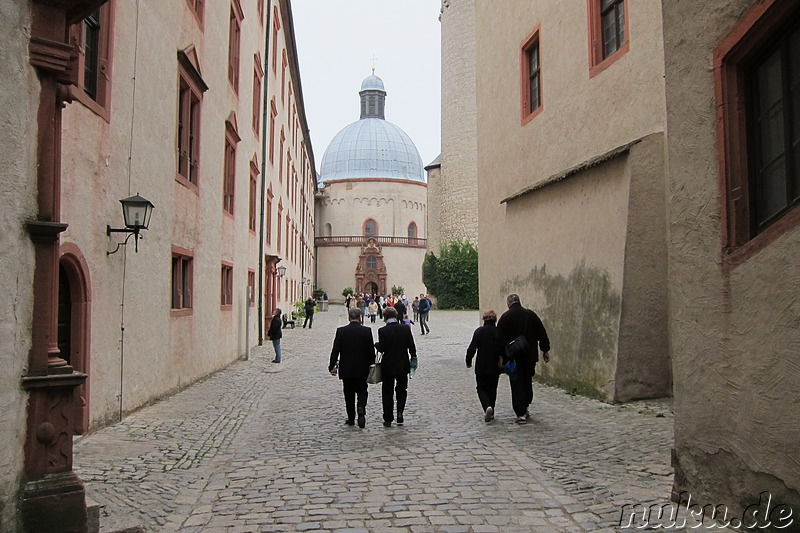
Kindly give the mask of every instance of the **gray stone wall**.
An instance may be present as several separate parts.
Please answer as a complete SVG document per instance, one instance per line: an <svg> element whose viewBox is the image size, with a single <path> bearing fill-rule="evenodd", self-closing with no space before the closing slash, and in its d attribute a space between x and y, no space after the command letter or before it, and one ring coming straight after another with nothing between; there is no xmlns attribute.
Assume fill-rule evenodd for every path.
<svg viewBox="0 0 800 533"><path fill-rule="evenodd" d="M442 2L441 24L442 92L441 104L442 122L442 147L439 195L429 197L430 211L439 213L440 235L438 239L431 236L431 240L442 243L458 239L473 242L477 247L478 237L477 165L476 69L475 56L475 0L456 0Z"/></svg>

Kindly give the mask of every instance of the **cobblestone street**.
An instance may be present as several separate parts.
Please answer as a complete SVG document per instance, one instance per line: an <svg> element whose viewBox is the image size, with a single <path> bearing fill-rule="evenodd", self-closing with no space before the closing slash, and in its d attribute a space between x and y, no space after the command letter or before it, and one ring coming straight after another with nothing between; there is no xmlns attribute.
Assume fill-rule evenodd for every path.
<svg viewBox="0 0 800 533"><path fill-rule="evenodd" d="M496 420L485 424L475 390L474 374L464 364L465 350L479 321L479 312L431 312L430 335L420 336L415 328L420 367L410 385L404 426L382 427L379 386L370 386L366 429L346 426L340 381L326 372L334 329L346 323L343 306L316 314L313 329L284 330L282 364L274 364L271 342L253 350L251 361L241 361L178 394L128 416L123 421L75 441L75 470L85 483L89 497L103 506L101 524L126 519L143 525L148 531L222 533L286 531L543 532L617 531L623 505L668 503L671 484L672 414L668 400L612 406L535 383L531 424L515 425L506 376L501 376ZM559 357L559 345L553 342L552 357Z"/></svg>

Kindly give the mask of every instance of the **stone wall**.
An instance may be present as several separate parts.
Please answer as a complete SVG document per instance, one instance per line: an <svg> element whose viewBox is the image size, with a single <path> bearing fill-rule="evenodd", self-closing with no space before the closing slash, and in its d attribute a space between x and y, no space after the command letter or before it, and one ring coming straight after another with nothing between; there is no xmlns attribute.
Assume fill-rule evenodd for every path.
<svg viewBox="0 0 800 533"><path fill-rule="evenodd" d="M442 90L441 107L442 127L440 185L441 194L431 196L430 202L439 216L440 236L432 239L437 243L437 248L430 248L438 253L439 244L457 240L469 241L477 246L478 240L477 167L478 151L476 109L476 85L475 0L443 1L441 15L441 34Z"/></svg>
<svg viewBox="0 0 800 533"><path fill-rule="evenodd" d="M37 122L36 117L39 98L39 85L33 68L29 63L28 43L30 23L30 2L3 2L0 6L0 70L0 91L3 95L3 104L0 108L0 155L0 206L5 217L5 225L0 234L0 242L3 252L0 256L0 291L3 295L3 304L0 308L0 363L4 371L0 374L0 431L3 435L3 443L0 447L0 531L17 532L16 521L19 489L23 468L23 445L25 440L27 395L20 386L20 377L25 375L31 343L33 302L34 246L24 224L37 214L37 181L36 170Z"/></svg>

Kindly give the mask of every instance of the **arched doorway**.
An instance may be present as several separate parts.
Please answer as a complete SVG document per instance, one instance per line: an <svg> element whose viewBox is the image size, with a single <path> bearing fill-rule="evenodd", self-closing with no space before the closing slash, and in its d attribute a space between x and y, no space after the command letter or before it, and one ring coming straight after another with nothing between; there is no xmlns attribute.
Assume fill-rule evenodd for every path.
<svg viewBox="0 0 800 533"><path fill-rule="evenodd" d="M367 282L364 288L365 293L370 295L379 294L378 291L378 287L377 283L370 281L372 282Z"/></svg>
<svg viewBox="0 0 800 533"><path fill-rule="evenodd" d="M59 268L58 315L57 342L60 352L60 357L67 361L75 371L90 375L90 322L91 294L87 267L82 255L74 244L66 243L61 247L62 251ZM89 428L89 378L76 390L75 405L77 410L75 414L75 434L84 434Z"/></svg>

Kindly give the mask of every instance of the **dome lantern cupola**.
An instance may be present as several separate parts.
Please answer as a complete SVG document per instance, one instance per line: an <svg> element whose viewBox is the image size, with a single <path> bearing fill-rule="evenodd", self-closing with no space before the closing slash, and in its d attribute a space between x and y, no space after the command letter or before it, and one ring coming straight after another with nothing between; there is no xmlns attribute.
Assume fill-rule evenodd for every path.
<svg viewBox="0 0 800 533"><path fill-rule="evenodd" d="M361 89L359 92L361 104L361 110L360 119L373 118L386 119L384 114L386 93L382 79L374 75L374 66L373 73L364 80L361 85Z"/></svg>

